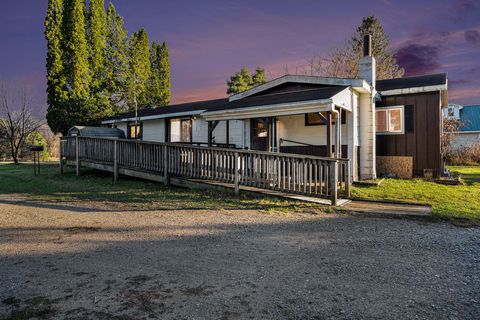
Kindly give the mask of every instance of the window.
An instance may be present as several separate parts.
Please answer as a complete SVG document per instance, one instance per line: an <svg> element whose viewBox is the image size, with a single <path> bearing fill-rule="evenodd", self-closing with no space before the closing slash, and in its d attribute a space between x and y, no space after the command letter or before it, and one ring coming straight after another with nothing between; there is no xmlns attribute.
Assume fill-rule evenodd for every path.
<svg viewBox="0 0 480 320"><path fill-rule="evenodd" d="M267 137L267 128L265 122L262 121L258 119L254 119L253 130L253 136L258 138Z"/></svg>
<svg viewBox="0 0 480 320"><path fill-rule="evenodd" d="M376 134L400 134L404 133L404 106L397 106L396 107L380 108L376 110Z"/></svg>
<svg viewBox="0 0 480 320"><path fill-rule="evenodd" d="M182 119L181 122L181 142L189 143L192 142L192 120L190 119Z"/></svg>
<svg viewBox="0 0 480 320"><path fill-rule="evenodd" d="M128 138L131 139L141 139L142 137L142 125L140 124L129 124L128 127Z"/></svg>
<svg viewBox="0 0 480 320"><path fill-rule="evenodd" d="M454 109L453 107L449 107L448 110L448 117L454 117L455 113L454 114Z"/></svg>
<svg viewBox="0 0 480 320"><path fill-rule="evenodd" d="M326 121L327 113L325 112L321 112L320 114L316 113L311 113L305 114L305 126L326 125ZM342 109L341 112L341 124L346 124L346 111ZM333 113L332 118L332 124L335 124L335 118Z"/></svg>

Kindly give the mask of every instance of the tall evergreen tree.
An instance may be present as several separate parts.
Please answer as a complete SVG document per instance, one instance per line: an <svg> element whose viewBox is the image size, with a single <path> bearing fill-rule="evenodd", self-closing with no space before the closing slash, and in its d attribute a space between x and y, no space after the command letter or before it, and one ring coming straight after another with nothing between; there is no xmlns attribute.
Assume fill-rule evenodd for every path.
<svg viewBox="0 0 480 320"><path fill-rule="evenodd" d="M69 89L71 101L79 102L89 97L89 89L91 78L91 74L89 69L85 22L85 5L84 0L65 0L63 23L65 49L64 62L67 85Z"/></svg>
<svg viewBox="0 0 480 320"><path fill-rule="evenodd" d="M107 77L105 65L106 51L106 38L107 34L106 15L104 5L104 0L90 0L87 18L87 37L89 61L89 68L92 78L90 85L90 98L87 104L88 112L85 120L94 121L112 115L112 105L110 102L110 96L107 90Z"/></svg>
<svg viewBox="0 0 480 320"><path fill-rule="evenodd" d="M107 10L106 37L106 52L105 65L107 82L106 87L110 95L110 100L116 113L124 110L123 109L122 105L126 101L128 89L127 82L129 72L128 63L129 60L128 45L129 40L127 31L124 26L123 18L117 14L114 4L110 2Z"/></svg>
<svg viewBox="0 0 480 320"><path fill-rule="evenodd" d="M149 82L149 99L150 105L154 107L165 106L169 104L171 96L170 81L170 66L168 48L167 44L164 42L160 45L153 41L151 56L151 74Z"/></svg>
<svg viewBox="0 0 480 320"><path fill-rule="evenodd" d="M92 76L91 89L94 92L98 92L103 90L105 86L105 66L106 44L107 27L106 24L106 15L104 7L104 0L90 0L87 23L87 38L88 42L89 64L90 71Z"/></svg>
<svg viewBox="0 0 480 320"><path fill-rule="evenodd" d="M363 17L362 23L357 28L353 35L342 47L334 49L327 58L313 58L311 62L311 74L317 74L325 76L351 78L358 78L359 74L359 69L358 65L363 53L363 41L365 35L372 35L372 54L376 60L376 75L378 80L385 79L403 77L404 71L398 64L395 57L396 52L392 47L388 37L378 19L374 16Z"/></svg>
<svg viewBox="0 0 480 320"><path fill-rule="evenodd" d="M45 22L45 37L47 44L47 56L46 60L47 78L47 101L48 105L47 114L47 121L51 129L55 132L66 132L69 124L66 121L68 117L65 106L68 94L64 73L63 60L63 36L62 32L63 10L63 0L48 0L47 11Z"/></svg>
<svg viewBox="0 0 480 320"><path fill-rule="evenodd" d="M150 45L146 31L143 28L133 34L130 40L129 71L129 77L128 81L129 85L129 104L131 109L138 107L139 109L147 106L149 101L148 90L148 82L150 78L151 71L150 52Z"/></svg>
<svg viewBox="0 0 480 320"><path fill-rule="evenodd" d="M363 52L363 43L365 35L372 35L372 54L375 58L377 63L377 78L382 79L397 78L403 76L404 71L397 63L395 56L396 52L391 46L390 41L383 28L379 20L374 16L367 16L362 19L362 23L358 26L353 36L348 42L347 46L350 50L350 60L355 61L353 65L353 73L356 78L358 75L358 62L362 56Z"/></svg>

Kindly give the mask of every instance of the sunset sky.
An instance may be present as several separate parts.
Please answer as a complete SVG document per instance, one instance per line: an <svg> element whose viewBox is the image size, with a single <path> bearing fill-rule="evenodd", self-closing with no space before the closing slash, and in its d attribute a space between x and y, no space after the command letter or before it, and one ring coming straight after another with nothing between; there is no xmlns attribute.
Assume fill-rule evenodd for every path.
<svg viewBox="0 0 480 320"><path fill-rule="evenodd" d="M399 64L406 69L407 76L447 71L449 77L450 101L462 104L480 104L480 1L476 0L366 0L362 1L276 0L211 1L161 0L115 0L117 11L124 17L127 29L132 33L142 27L146 28L151 41L167 41L170 47L173 103L222 97L226 95L226 79L243 66L250 68L260 66L266 68L268 79L284 74L287 66L291 73L305 66L309 58L318 55L324 55L331 49L340 45L351 35L363 16L370 15L378 16L398 53ZM0 79L15 87L25 86L34 98L39 116L44 115L46 109L45 78L45 53L46 47L43 35L43 24L47 0L17 0L0 2L0 31L2 47L0 51Z"/></svg>

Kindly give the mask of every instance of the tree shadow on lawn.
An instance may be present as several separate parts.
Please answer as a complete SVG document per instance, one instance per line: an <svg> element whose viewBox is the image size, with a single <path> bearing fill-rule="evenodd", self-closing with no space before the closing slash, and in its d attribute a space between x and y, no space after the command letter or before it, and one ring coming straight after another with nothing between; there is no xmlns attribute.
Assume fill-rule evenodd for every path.
<svg viewBox="0 0 480 320"><path fill-rule="evenodd" d="M63 175L59 174L58 166L52 165L43 165L42 174L38 176L33 176L32 166L27 164L16 165L10 164L0 166L0 179L6 180L0 183L0 193L9 194L19 194L29 197L24 201L15 201L11 199L3 199L4 203L59 209L64 208L80 212L97 211L134 211L157 210L193 210L216 209L241 210L277 210L281 211L298 210L326 210L322 206L264 196L253 197L249 196L234 197L231 193L206 190L196 190L180 188L171 186L167 187L162 184L129 177L122 176L117 183L113 183L112 174L104 171L83 168L80 177L76 176L72 170L67 170Z"/></svg>

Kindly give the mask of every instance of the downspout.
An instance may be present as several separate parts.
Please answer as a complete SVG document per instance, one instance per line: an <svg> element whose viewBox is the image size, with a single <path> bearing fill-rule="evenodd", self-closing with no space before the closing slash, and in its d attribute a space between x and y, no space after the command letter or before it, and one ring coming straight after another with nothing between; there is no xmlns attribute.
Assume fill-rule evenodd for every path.
<svg viewBox="0 0 480 320"><path fill-rule="evenodd" d="M335 114L336 117L334 118L336 119L335 124L335 158L340 158L341 152L340 130L339 111L335 109L335 106L332 102L330 105L330 111Z"/></svg>

